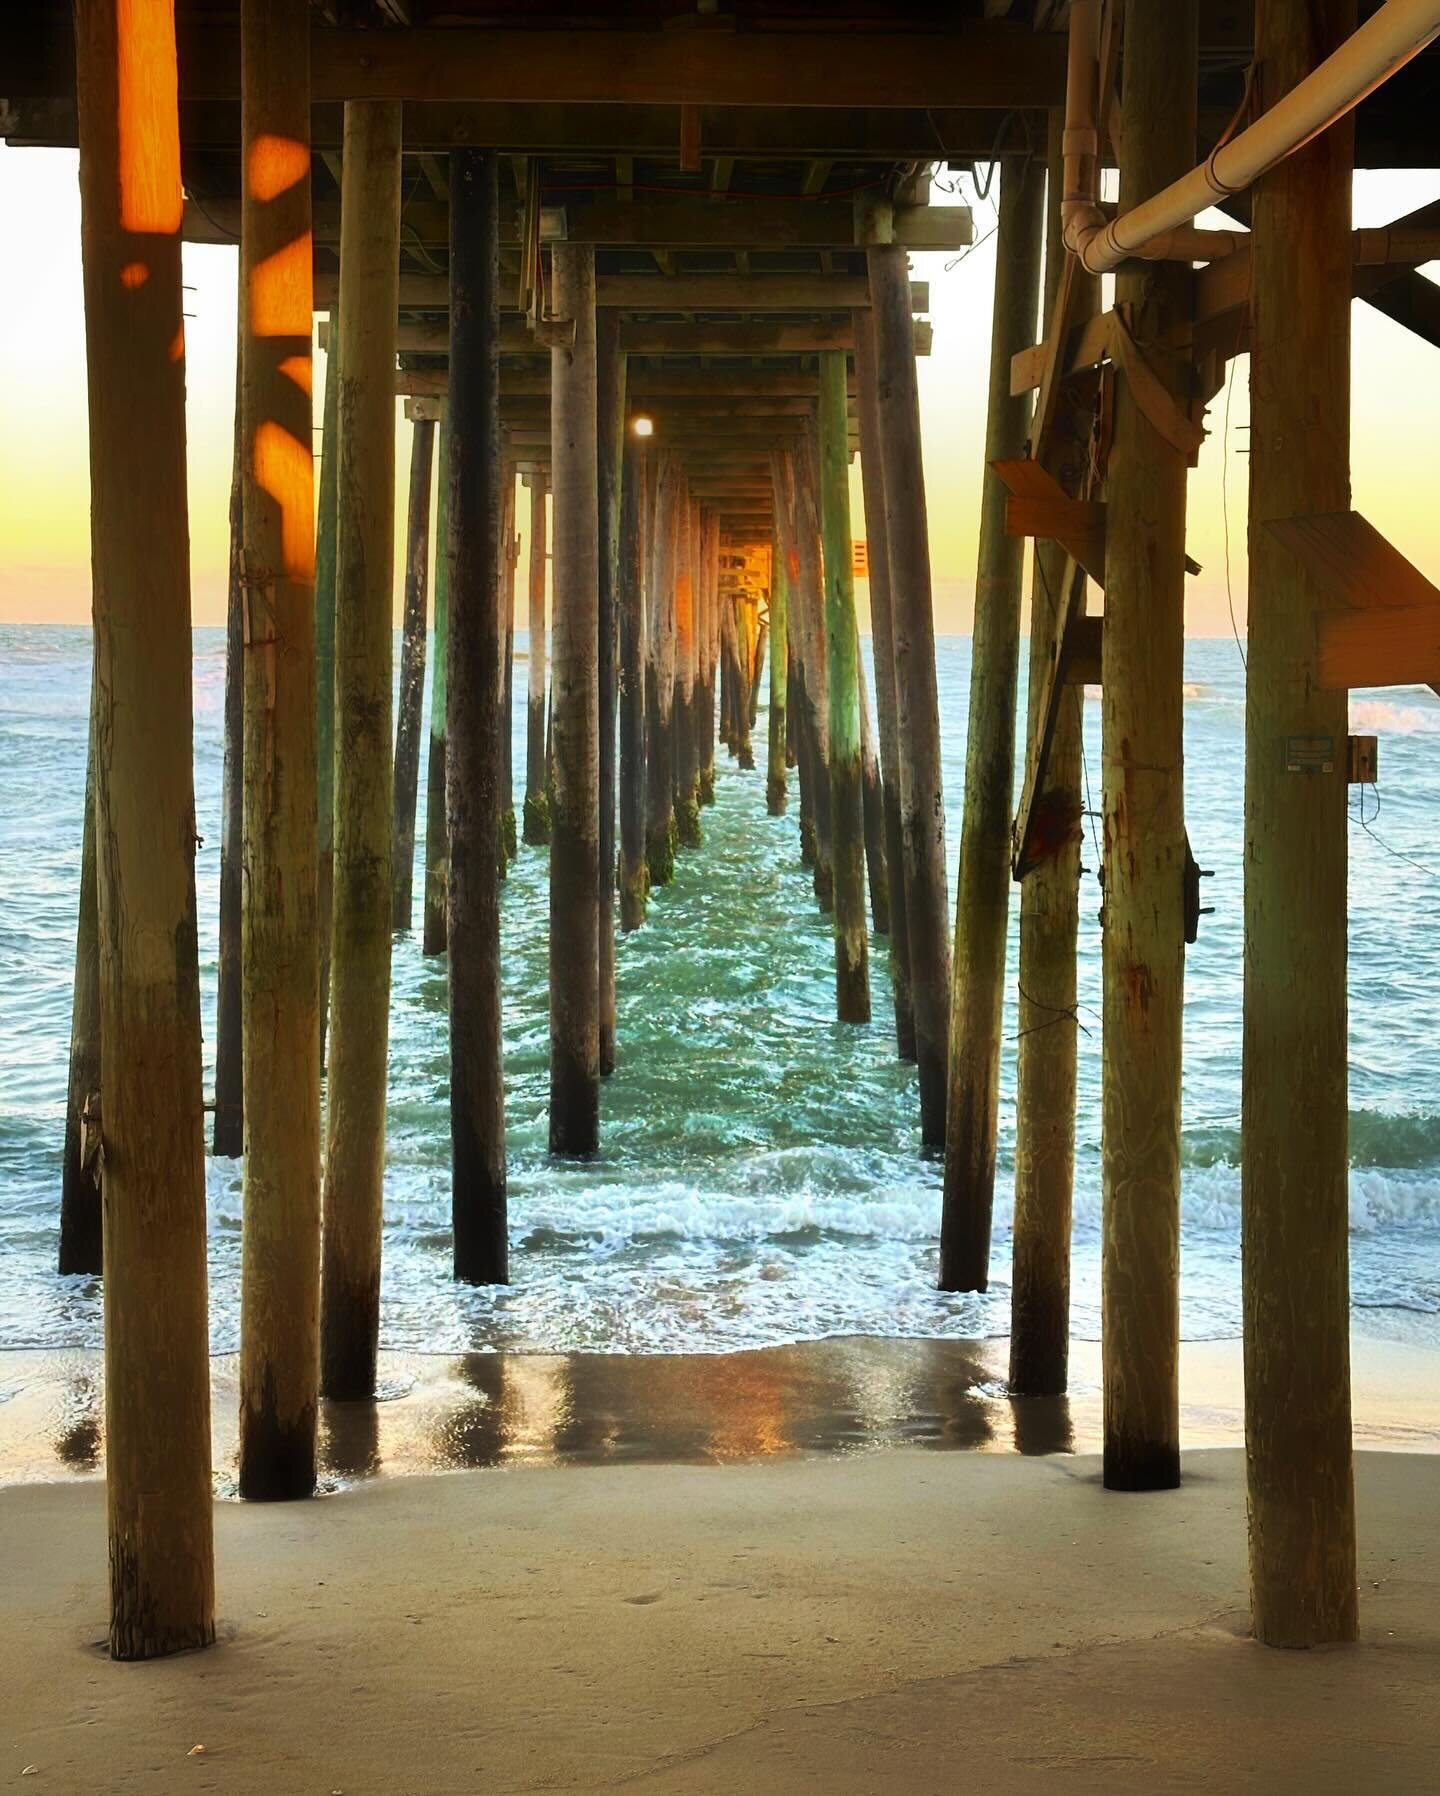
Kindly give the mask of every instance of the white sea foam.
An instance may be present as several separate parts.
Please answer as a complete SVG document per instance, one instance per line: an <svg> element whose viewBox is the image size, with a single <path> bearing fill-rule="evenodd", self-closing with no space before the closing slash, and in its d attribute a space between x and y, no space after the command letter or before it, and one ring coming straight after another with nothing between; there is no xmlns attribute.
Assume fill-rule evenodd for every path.
<svg viewBox="0 0 1440 1796"><path fill-rule="evenodd" d="M1357 733L1400 735L1425 735L1440 734L1440 699L1426 704L1423 698L1412 704L1377 698L1352 699L1349 712L1350 729Z"/></svg>

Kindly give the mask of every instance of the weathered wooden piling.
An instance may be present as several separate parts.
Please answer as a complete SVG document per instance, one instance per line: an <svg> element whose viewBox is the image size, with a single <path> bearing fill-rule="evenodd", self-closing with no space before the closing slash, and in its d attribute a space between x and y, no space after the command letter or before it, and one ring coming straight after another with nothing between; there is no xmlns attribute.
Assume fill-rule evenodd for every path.
<svg viewBox="0 0 1440 1796"><path fill-rule="evenodd" d="M338 433L339 363L338 315L332 311L329 317L322 423L315 571L317 723L316 734L317 788L317 914L320 942L320 1019L322 1068L325 1062L328 1022L333 900L335 660L339 448Z"/></svg>
<svg viewBox="0 0 1440 1796"><path fill-rule="evenodd" d="M854 601L848 479L846 369L845 351L823 351L819 357L819 479L824 535L825 612L837 1012L840 1021L863 1023L870 1020L859 689L859 643Z"/></svg>
<svg viewBox="0 0 1440 1796"><path fill-rule="evenodd" d="M870 899L871 923L876 934L888 935L890 926L890 900L884 834L884 806L880 767L863 660L858 661L861 767L866 875Z"/></svg>
<svg viewBox="0 0 1440 1796"><path fill-rule="evenodd" d="M516 531L516 472L513 461L507 457L502 460L501 584L502 678L502 749L500 761L500 876L506 878L509 864L517 858L518 846L513 777L514 609L519 546Z"/></svg>
<svg viewBox="0 0 1440 1796"><path fill-rule="evenodd" d="M1103 1343L1105 1485L1117 1489L1167 1488L1179 1484L1178 1343L1181 1028L1184 963L1183 661L1186 452L1156 427L1126 376L1116 381L1113 437L1108 465L1102 699L1104 876ZM1197 78L1197 0L1177 0L1163 13L1132 4L1127 10L1120 166L1121 205L1133 206L1190 169L1194 157ZM1152 370L1188 422L1190 270L1178 262L1116 277L1121 319Z"/></svg>
<svg viewBox="0 0 1440 1796"><path fill-rule="evenodd" d="M782 562L786 586L786 623L788 650L786 721L787 747L793 749L799 797L799 844L801 865L814 869L816 845L811 707L806 684L806 657L808 650L805 601L798 545L798 524L793 455L777 450L771 454L771 485L776 527L777 557Z"/></svg>
<svg viewBox="0 0 1440 1796"><path fill-rule="evenodd" d="M984 1291L988 1284L998 1126L1001 1035L1010 886L1014 748L1024 539L1005 532L1006 489L991 464L1023 454L1030 413L1029 395L1010 394L1010 359L1035 341L1044 215L1045 167L1039 160L1011 158L1002 163L978 561L972 640L965 778L958 871L948 1067L949 1086L939 1276L942 1291Z"/></svg>
<svg viewBox="0 0 1440 1796"><path fill-rule="evenodd" d="M672 457L665 457L655 473L650 506L648 560L645 711L647 738L646 848L649 886L665 886L673 877L675 851L673 709L675 653L674 556L674 484L679 471Z"/></svg>
<svg viewBox="0 0 1440 1796"><path fill-rule="evenodd" d="M449 562L446 787L453 1231L455 1276L474 1284L508 1282L507 1183L502 1039L498 844L501 824L503 738L502 525L499 384L499 160L493 152L465 148L451 151L449 458L444 488Z"/></svg>
<svg viewBox="0 0 1440 1796"><path fill-rule="evenodd" d="M229 549L224 700L221 847L218 918L218 959L212 1152L229 1158L244 1152L243 1075L244 1037L243 1027L242 864L244 828L244 652L245 628L243 514L243 434L244 281L242 269L237 304L236 378L231 489L229 503Z"/></svg>
<svg viewBox="0 0 1440 1796"><path fill-rule="evenodd" d="M96 847L95 691L92 674L91 711L87 757L66 1111L63 1144L58 1266L60 1274L99 1274L103 1271L102 1162L93 1125L87 1128L86 1114L98 1114L101 1101L99 928Z"/></svg>
<svg viewBox="0 0 1440 1796"><path fill-rule="evenodd" d="M324 1184L321 1342L323 1391L333 1399L360 1399L373 1395L378 1340L391 940L391 742L395 335L398 301L401 104L389 101L346 102L344 118L339 333L343 345L338 404L335 829L330 1041Z"/></svg>
<svg viewBox="0 0 1440 1796"><path fill-rule="evenodd" d="M546 697L546 587L547 529L546 480L539 472L523 477L530 494L527 605L527 630L528 634L526 787L523 806L522 837L527 845L544 846L551 840L546 754L547 732Z"/></svg>
<svg viewBox="0 0 1440 1796"><path fill-rule="evenodd" d="M944 1146L950 997L950 924L947 888L944 810L927 515L907 258L902 247L889 243L867 249L874 336L876 386L889 555L900 780L902 850L922 1146L935 1150Z"/></svg>
<svg viewBox="0 0 1440 1796"><path fill-rule="evenodd" d="M1252 217L1250 555L1246 754L1244 1047L1242 1097L1243 1278L1251 1600L1254 1634L1267 1645L1308 1647L1357 1637L1357 1590L1349 1374L1346 945L1347 835L1347 692L1320 689L1314 622L1327 597L1270 529L1271 520L1349 511L1352 122L1345 120L1260 178ZM1255 16L1261 102L1270 107L1355 28L1355 0L1264 0ZM1325 771L1289 772L1287 747L1297 739L1328 740L1334 752Z"/></svg>
<svg viewBox="0 0 1440 1796"><path fill-rule="evenodd" d="M631 431L626 434L623 455L618 585L619 619L619 883L621 928L628 933L645 922L648 889L645 832L645 729L646 604L644 583L646 455L644 441Z"/></svg>
<svg viewBox="0 0 1440 1796"><path fill-rule="evenodd" d="M620 545L625 413L626 358L621 343L620 318L616 309L606 308L597 313L597 467L599 522L597 613L598 621L598 760L600 804L598 842L598 1047L600 1075L607 1078L616 1065L616 1006L615 961L617 713L620 593Z"/></svg>
<svg viewBox="0 0 1440 1796"><path fill-rule="evenodd" d="M772 578L770 602L771 628L776 644L771 657L767 758L767 811L774 816L785 815L788 801L787 742L787 691L788 659L786 651L788 640L787 600L789 583L786 563L778 539L772 553Z"/></svg>
<svg viewBox="0 0 1440 1796"><path fill-rule="evenodd" d="M450 543L450 427L448 405L441 418L439 434L433 629L432 633L430 729L427 762L427 795L422 950L427 957L447 952L448 827L446 809L446 789L449 634L449 588L454 558Z"/></svg>
<svg viewBox="0 0 1440 1796"><path fill-rule="evenodd" d="M715 803L716 683L719 640L719 587L721 540L719 515L712 512L708 517L703 535L704 597L701 643L703 658L698 706L699 758L699 796L702 807Z"/></svg>
<svg viewBox="0 0 1440 1796"><path fill-rule="evenodd" d="M682 474L675 492L674 543L675 668L672 707L674 742L674 811L677 846L688 848L700 846L698 742L695 721L695 695L698 658L697 610L698 566L696 521L687 483Z"/></svg>
<svg viewBox="0 0 1440 1796"><path fill-rule="evenodd" d="M243 191L241 245L243 304L244 792L243 1010L245 1050L245 1156L241 1291L239 1486L244 1497L275 1499L309 1496L314 1490L319 1373L320 1169L320 1056L317 861L314 481L310 370L312 318L309 25L286 0L245 0L241 13Z"/></svg>
<svg viewBox="0 0 1440 1796"><path fill-rule="evenodd" d="M556 313L574 324L574 343L552 347L552 475L554 490L554 586L552 676L552 720L554 779L550 888L551 1152L572 1155L594 1153L599 1137L599 1001L598 946L599 832L598 679L599 504L597 485L597 398L595 264L593 247L565 243L553 247Z"/></svg>
<svg viewBox="0 0 1440 1796"><path fill-rule="evenodd" d="M867 536L872 650L876 685L876 715L881 767L885 856L889 904L888 958L895 1019L897 1052L902 1061L915 1059L914 1011L910 987L908 918L902 836L890 564L872 321L869 308L852 312L863 501Z"/></svg>
<svg viewBox="0 0 1440 1796"><path fill-rule="evenodd" d="M400 680L395 758L392 836L392 927L406 933L411 926L417 802L426 655L431 491L435 428L434 420L427 417L414 420L407 519L406 560Z"/></svg>
<svg viewBox="0 0 1440 1796"><path fill-rule="evenodd" d="M111 1655L141 1660L211 1643L215 1639L201 1041L194 874L195 820L192 767L192 652L188 560L181 257L182 195L173 12L166 0L78 0L75 10L76 83L88 382L96 681L96 805L104 1155L105 1409Z"/></svg>
<svg viewBox="0 0 1440 1796"><path fill-rule="evenodd" d="M1019 1395L1056 1395L1067 1390L1070 1328L1071 1238L1075 1149L1078 1026L1076 1009L1082 795L1083 686L1074 686L1055 716L1043 795L1055 818L1071 821L1020 885L1018 1021L1010 1386ZM1068 601L1067 581L1083 577L1057 542L1040 540L1033 555L1026 741L1033 748L1040 730L1044 690L1061 609ZM1065 254L1062 239L1063 156L1062 119L1052 112L1049 131L1046 268L1043 317L1052 320ZM1060 414L1042 462L1072 497L1080 493L1090 461L1090 418L1086 407L1079 429L1060 429ZM1089 317L1099 306L1100 282L1077 268L1072 274L1065 330Z"/></svg>
<svg viewBox="0 0 1440 1796"><path fill-rule="evenodd" d="M827 644L824 623L824 575L820 513L812 446L807 442L792 458L799 579L791 588L791 602L799 613L805 647L803 688L811 769L810 785L814 827L813 887L820 910L828 915L833 909L832 795L829 768L829 713Z"/></svg>

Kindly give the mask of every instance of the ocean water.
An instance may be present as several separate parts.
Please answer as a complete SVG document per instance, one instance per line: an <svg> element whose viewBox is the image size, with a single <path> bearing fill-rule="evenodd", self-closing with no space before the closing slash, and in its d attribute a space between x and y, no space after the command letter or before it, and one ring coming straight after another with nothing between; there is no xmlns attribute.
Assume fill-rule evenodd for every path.
<svg viewBox="0 0 1440 1796"><path fill-rule="evenodd" d="M546 854L524 848L505 888L502 911L513 1285L495 1292L456 1286L450 1272L445 964L422 957L417 934L395 938L381 1345L406 1350L716 1351L843 1334L988 1337L1008 1330L1015 1017L1007 1008L992 1288L985 1295L945 1296L934 1290L941 1169L919 1156L913 1072L894 1059L883 941L872 943L873 1025L858 1029L833 1022L832 944L798 860L796 818L765 815L763 769L742 774L723 754L703 850L682 857L674 886L653 896L649 926L618 944L620 1066L603 1090L603 1153L592 1163L556 1163L547 1156ZM1440 1347L1440 847L1440 699L1417 689L1353 696L1352 726L1381 736L1379 794L1351 792L1351 1285L1359 1332ZM94 1347L102 1335L99 1281L54 1272L86 737L90 638L84 629L1 627L0 652L0 1348ZM1187 649L1186 770L1189 829L1214 908L1187 960L1181 1332L1193 1341L1240 1333L1238 1124L1240 1063L1243 672L1233 641L1193 641ZM1082 889L1080 1062L1073 1333L1093 1340L1099 1331L1099 897L1092 844ZM222 632L195 632L195 768L201 848L197 863L207 1094L211 1088L221 790ZM212 1158L208 1163L212 1339L217 1352L237 1344L242 1165ZM952 869L960 818L970 643L944 638L938 657ZM514 764L523 791L525 642L517 642ZM1098 803L1099 705L1086 705L1087 772Z"/></svg>

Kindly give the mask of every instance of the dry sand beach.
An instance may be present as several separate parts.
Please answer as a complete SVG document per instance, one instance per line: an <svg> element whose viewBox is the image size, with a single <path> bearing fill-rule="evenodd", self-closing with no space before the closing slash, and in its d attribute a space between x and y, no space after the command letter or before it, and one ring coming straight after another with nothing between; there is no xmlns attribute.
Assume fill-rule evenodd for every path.
<svg viewBox="0 0 1440 1796"><path fill-rule="evenodd" d="M1083 1449L1093 1439L1092 1352L1077 1344L1077 1397L1027 1426L988 1381L1004 1345L852 1341L717 1358L504 1360L494 1355L488 1396L458 1363L389 1362L365 1457L332 1411L326 1428L337 1495L285 1507L216 1503L221 1649L138 1667L106 1658L105 1528L98 1441L50 1464L63 1481L0 1489L0 1674L7 1692L0 1777L40 1792L207 1792L430 1796L476 1791L814 1792L1083 1791L1433 1791L1440 1752L1440 1455L1371 1449L1358 1455L1363 1640L1358 1648L1300 1655L1258 1649L1247 1638L1244 1460L1235 1446L1189 1450L1179 1493L1107 1495L1094 1456L1053 1451L1059 1426ZM1370 1349L1357 1359L1358 1439L1433 1441L1437 1407L1429 1357ZM1237 1353L1227 1345L1186 1349L1187 1441L1235 1439ZM217 1361L217 1483L234 1387ZM0 1447L13 1452L23 1431L1 1406Z"/></svg>

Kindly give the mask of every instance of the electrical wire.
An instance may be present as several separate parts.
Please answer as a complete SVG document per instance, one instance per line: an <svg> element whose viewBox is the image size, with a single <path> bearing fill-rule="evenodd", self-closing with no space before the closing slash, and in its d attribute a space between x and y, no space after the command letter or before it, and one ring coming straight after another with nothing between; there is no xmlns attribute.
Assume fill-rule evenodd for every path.
<svg viewBox="0 0 1440 1796"><path fill-rule="evenodd" d="M1365 792L1368 787L1375 800L1374 818L1378 818L1380 811L1380 796L1375 782L1363 782L1359 789L1359 811L1351 810L1350 815L1360 826L1363 832L1386 854L1418 871L1432 883L1440 885L1440 873L1393 846L1375 833L1365 815Z"/></svg>

